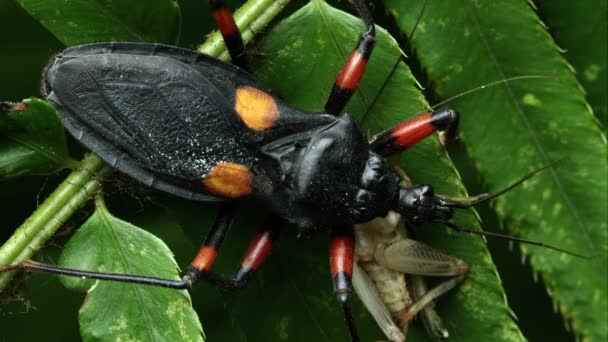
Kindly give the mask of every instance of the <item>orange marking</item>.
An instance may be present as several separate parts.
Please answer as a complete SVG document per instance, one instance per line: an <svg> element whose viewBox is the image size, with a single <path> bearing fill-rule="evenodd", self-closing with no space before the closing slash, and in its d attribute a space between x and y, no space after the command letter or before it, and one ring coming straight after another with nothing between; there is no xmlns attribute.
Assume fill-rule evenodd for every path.
<svg viewBox="0 0 608 342"><path fill-rule="evenodd" d="M222 162L215 165L211 171L203 180L204 186L211 192L225 197L234 198L246 195L252 193L251 183L253 175L246 166L240 164L228 162Z"/></svg>
<svg viewBox="0 0 608 342"><path fill-rule="evenodd" d="M244 123L250 128L257 131L262 131L274 126L280 115L280 113L273 97L265 92L253 87L247 86L243 86L237 90L235 97L235 109L238 114Z"/></svg>
<svg viewBox="0 0 608 342"><path fill-rule="evenodd" d="M217 256L217 251L214 247L204 246L199 250L199 252L193 261L192 266L201 271L208 271L213 264Z"/></svg>
<svg viewBox="0 0 608 342"><path fill-rule="evenodd" d="M367 62L367 60L363 57L359 51L355 50L351 54L341 70L340 71L335 83L339 87L343 89L354 90L359 83L363 75Z"/></svg>
<svg viewBox="0 0 608 342"><path fill-rule="evenodd" d="M229 36L234 34L238 32L238 29L234 20L232 13L229 9L223 7L216 10L212 13L215 20L223 36Z"/></svg>
<svg viewBox="0 0 608 342"><path fill-rule="evenodd" d="M432 113L426 113L415 117L404 122L392 129L391 135L396 139L395 144L402 147L410 147L437 130L437 129L431 122Z"/></svg>
<svg viewBox="0 0 608 342"><path fill-rule="evenodd" d="M340 272L345 272L349 276L351 276L353 271L353 264L354 242L349 236L334 236L330 242L330 265L332 277L333 278Z"/></svg>

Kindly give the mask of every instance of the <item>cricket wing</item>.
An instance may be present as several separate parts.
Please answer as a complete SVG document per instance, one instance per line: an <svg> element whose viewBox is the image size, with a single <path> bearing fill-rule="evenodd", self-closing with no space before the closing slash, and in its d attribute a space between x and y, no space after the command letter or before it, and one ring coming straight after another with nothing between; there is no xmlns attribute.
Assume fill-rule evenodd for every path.
<svg viewBox="0 0 608 342"><path fill-rule="evenodd" d="M431 276L452 276L464 274L468 268L465 262L460 259L448 255L417 241L409 239L404 239L396 242L385 248L378 261L393 270L408 274Z"/></svg>

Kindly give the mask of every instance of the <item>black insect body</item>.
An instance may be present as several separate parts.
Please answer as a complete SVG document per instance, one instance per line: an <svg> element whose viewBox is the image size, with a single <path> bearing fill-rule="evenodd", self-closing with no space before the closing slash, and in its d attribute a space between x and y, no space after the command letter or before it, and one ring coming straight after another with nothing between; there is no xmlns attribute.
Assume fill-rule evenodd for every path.
<svg viewBox="0 0 608 342"><path fill-rule="evenodd" d="M281 217L298 225L305 235L314 228L368 221L372 218L385 215L389 209L396 209L399 202L398 178L380 155L370 150L367 140L349 115L338 117L332 115L302 112L284 105L250 75L234 66L191 51L168 46L132 43L106 43L81 46L67 50L50 64L45 73L44 90L46 97L61 113L67 129L84 144L112 166L149 186L189 199L209 201L252 197L267 204L271 210ZM262 130L242 118L248 115L274 115L260 112L259 108L268 104L276 114L271 126ZM254 97L257 102L241 108L238 103L244 97ZM412 202L409 190L400 197L407 201ZM403 202L400 207L413 209L415 204Z"/></svg>

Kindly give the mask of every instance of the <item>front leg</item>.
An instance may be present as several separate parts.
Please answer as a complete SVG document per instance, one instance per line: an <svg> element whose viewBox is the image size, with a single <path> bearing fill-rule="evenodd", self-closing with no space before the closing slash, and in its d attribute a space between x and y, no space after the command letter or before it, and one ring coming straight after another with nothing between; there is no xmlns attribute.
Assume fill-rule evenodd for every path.
<svg viewBox="0 0 608 342"><path fill-rule="evenodd" d="M331 273L334 287L334 291L340 304L343 314L348 326L350 336L352 342L356 342L360 341L352 315L349 302L353 291L352 280L354 257L354 234L352 225L336 227L332 230L330 244L330 259Z"/></svg>
<svg viewBox="0 0 608 342"><path fill-rule="evenodd" d="M385 157L401 152L413 146L436 131L440 131L444 133L441 137L442 144L447 145L454 141L459 121L459 115L456 111L446 108L442 108L434 111L423 113L406 120L401 123L370 138L370 146L373 151Z"/></svg>

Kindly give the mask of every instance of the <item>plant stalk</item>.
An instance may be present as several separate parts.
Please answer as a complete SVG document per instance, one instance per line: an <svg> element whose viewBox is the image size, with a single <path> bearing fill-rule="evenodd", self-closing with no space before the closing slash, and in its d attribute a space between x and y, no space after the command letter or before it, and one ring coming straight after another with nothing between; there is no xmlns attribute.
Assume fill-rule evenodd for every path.
<svg viewBox="0 0 608 342"><path fill-rule="evenodd" d="M11 237L0 249L0 267L18 263L31 258L36 251L41 248L46 241L89 199L101 189L101 178L110 172L111 168L95 155L89 154L80 162L79 167L70 174L58 187L15 232ZM0 291L4 290L15 272L0 273Z"/></svg>

